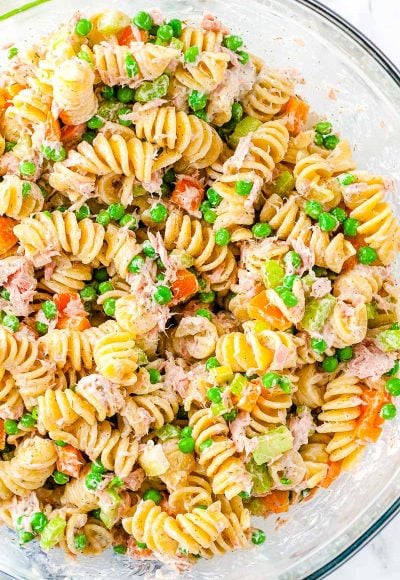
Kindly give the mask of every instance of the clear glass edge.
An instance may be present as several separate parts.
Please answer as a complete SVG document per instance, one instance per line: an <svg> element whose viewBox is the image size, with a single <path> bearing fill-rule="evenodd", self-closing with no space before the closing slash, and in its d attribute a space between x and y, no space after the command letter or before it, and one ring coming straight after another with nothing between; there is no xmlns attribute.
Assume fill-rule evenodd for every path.
<svg viewBox="0 0 400 580"><path fill-rule="evenodd" d="M333 10L322 4L317 0L293 0L297 3L311 10L316 12L339 28L345 32L371 56L390 76L395 83L400 87L400 71L396 65L365 35L348 21ZM329 562L321 567L311 574L307 575L303 580L320 580L327 577L331 573L339 568L356 554L379 534L400 512L400 496L366 531L349 546ZM13 578L2 572L4 578ZM36 8L33 5L31 9Z"/></svg>

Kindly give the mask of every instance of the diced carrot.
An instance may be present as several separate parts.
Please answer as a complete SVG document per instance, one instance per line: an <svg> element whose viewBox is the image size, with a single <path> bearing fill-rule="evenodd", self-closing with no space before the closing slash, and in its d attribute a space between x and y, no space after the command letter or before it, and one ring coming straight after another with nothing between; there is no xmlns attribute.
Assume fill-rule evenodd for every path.
<svg viewBox="0 0 400 580"><path fill-rule="evenodd" d="M91 328L91 324L88 318L81 316L72 318L67 316L60 316L57 321L56 329L67 329L71 330L82 331L86 329Z"/></svg>
<svg viewBox="0 0 400 580"><path fill-rule="evenodd" d="M389 395L383 388L378 390L369 389L365 389L361 397L365 401L366 405L361 406L361 412L355 432L356 438L368 442L376 442L380 437L382 430L381 426L383 421L379 414L382 407L385 403L391 400Z"/></svg>
<svg viewBox="0 0 400 580"><path fill-rule="evenodd" d="M66 125L61 128L61 140L64 144L68 145L72 145L76 143L80 142L81 139L86 130L86 123L82 123L78 125Z"/></svg>
<svg viewBox="0 0 400 580"><path fill-rule="evenodd" d="M275 490L270 493L261 499L267 512L276 513L281 513L289 511L289 492L281 490Z"/></svg>
<svg viewBox="0 0 400 580"><path fill-rule="evenodd" d="M71 445L67 445L63 447L59 446L56 448L58 457L57 462L57 469L63 473L72 477L78 478L81 469L85 462L82 455L80 451Z"/></svg>
<svg viewBox="0 0 400 580"><path fill-rule="evenodd" d="M286 126L288 131L296 135L300 132L307 119L310 107L304 100L297 96L290 97L283 110L287 117L286 122Z"/></svg>
<svg viewBox="0 0 400 580"><path fill-rule="evenodd" d="M318 485L318 487L328 488L333 482L339 475L341 471L341 462L331 462L328 464L328 468L327 473L325 477Z"/></svg>
<svg viewBox="0 0 400 580"><path fill-rule="evenodd" d="M172 304L176 304L182 301L187 299L191 296L198 292L199 287L197 278L193 273L186 269L182 269L177 271L177 277L171 285L171 289L174 297Z"/></svg>
<svg viewBox="0 0 400 580"><path fill-rule="evenodd" d="M244 411L251 412L255 405L261 392L261 385L256 381L250 381L246 387L244 392L240 398L237 404L238 408Z"/></svg>
<svg viewBox="0 0 400 580"><path fill-rule="evenodd" d="M18 224L16 221L8 217L0 217L0 256L8 251L16 244L18 240L13 231L14 226Z"/></svg>
<svg viewBox="0 0 400 580"><path fill-rule="evenodd" d="M118 36L118 44L127 46L136 41L136 38L133 33L131 24L120 32ZM147 42L148 38L148 32L141 29L136 29L139 31L142 42Z"/></svg>
<svg viewBox="0 0 400 580"><path fill-rule="evenodd" d="M277 306L270 304L265 290L264 290L251 299L248 305L248 314L251 319L258 320L263 320L269 324L274 329L282 331L287 330L292 325L286 318Z"/></svg>
<svg viewBox="0 0 400 580"><path fill-rule="evenodd" d="M79 295L76 293L62 293L60 294L56 294L54 297L54 301L56 304L58 311L62 314L64 310L71 300L75 300L79 298Z"/></svg>
<svg viewBox="0 0 400 580"><path fill-rule="evenodd" d="M190 176L185 176L177 180L176 185L171 197L171 201L186 211L191 212L198 210L204 197L204 187L198 179Z"/></svg>
<svg viewBox="0 0 400 580"><path fill-rule="evenodd" d="M45 127L45 136L47 140L52 141L61 141L61 133L59 121L56 119L50 111L47 116Z"/></svg>

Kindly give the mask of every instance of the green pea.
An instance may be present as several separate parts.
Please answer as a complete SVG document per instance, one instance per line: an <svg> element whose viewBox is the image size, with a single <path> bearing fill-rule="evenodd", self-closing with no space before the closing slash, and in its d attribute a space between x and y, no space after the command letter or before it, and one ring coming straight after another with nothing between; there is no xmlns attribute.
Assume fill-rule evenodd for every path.
<svg viewBox="0 0 400 580"><path fill-rule="evenodd" d="M322 363L322 367L324 371L329 372L334 372L337 368L339 363L337 358L333 356L327 356Z"/></svg>
<svg viewBox="0 0 400 580"><path fill-rule="evenodd" d="M31 428L35 426L36 422L36 421L32 415L33 414L27 413L26 413L21 417L20 421L20 425L25 428Z"/></svg>
<svg viewBox="0 0 400 580"><path fill-rule="evenodd" d="M225 228L222 228L218 230L214 233L215 243L219 246L224 246L228 244L230 240L231 236L229 231Z"/></svg>
<svg viewBox="0 0 400 580"><path fill-rule="evenodd" d="M145 255L146 256L151 258L155 257L156 253L155 250L149 241L150 240L145 240L142 245L142 250Z"/></svg>
<svg viewBox="0 0 400 580"><path fill-rule="evenodd" d="M180 433L179 438L184 438L193 436L192 435L193 427L189 426L187 426L183 428Z"/></svg>
<svg viewBox="0 0 400 580"><path fill-rule="evenodd" d="M228 412L223 414L223 418L228 422L234 421L236 418L238 413L236 409L232 409L232 410Z"/></svg>
<svg viewBox="0 0 400 580"><path fill-rule="evenodd" d="M89 301L93 301L97 299L97 294L95 288L92 286L87 286L81 290L79 294L80 294L81 299L85 302Z"/></svg>
<svg viewBox="0 0 400 580"><path fill-rule="evenodd" d="M138 255L133 258L132 259L128 265L128 268L127 268L130 273L139 273L142 268L144 264L144 259L142 256Z"/></svg>
<svg viewBox="0 0 400 580"><path fill-rule="evenodd" d="M317 201L311 200L307 200L305 204L304 209L305 213L312 218L317 220L323 211L323 208L321 203Z"/></svg>
<svg viewBox="0 0 400 580"><path fill-rule="evenodd" d="M12 419L6 419L4 422L4 429L7 435L13 435L17 434L19 430L18 426L17 421L16 421Z"/></svg>
<svg viewBox="0 0 400 580"><path fill-rule="evenodd" d="M289 485L293 482L288 478L283 477L280 479L280 483L283 485Z"/></svg>
<svg viewBox="0 0 400 580"><path fill-rule="evenodd" d="M27 543L33 540L35 536L34 535L33 533L26 531L21 531L19 534L19 539L20 543Z"/></svg>
<svg viewBox="0 0 400 580"><path fill-rule="evenodd" d="M90 208L85 204L86 205L82 205L75 213L76 216L78 221L80 221L89 217L90 215Z"/></svg>
<svg viewBox="0 0 400 580"><path fill-rule="evenodd" d="M55 162L62 161L66 158L67 154L65 149L62 147L58 148L60 149L51 148L50 146L46 146L42 145L41 150L45 158L47 159Z"/></svg>
<svg viewBox="0 0 400 580"><path fill-rule="evenodd" d="M106 100L110 100L114 98L115 96L115 88L107 85L103 85L100 90L100 93L102 97Z"/></svg>
<svg viewBox="0 0 400 580"><path fill-rule="evenodd" d="M293 274L292 275L288 275L283 278L283 286L289 289L290 290L292 290L295 280L299 278L297 275Z"/></svg>
<svg viewBox="0 0 400 580"><path fill-rule="evenodd" d="M260 545L264 543L266 539L265 533L262 530L258 529L254 529L252 533L252 543L256 545Z"/></svg>
<svg viewBox="0 0 400 580"><path fill-rule="evenodd" d="M127 86L123 86L118 88L117 93L117 98L119 102L126 103L132 102L134 98L134 90Z"/></svg>
<svg viewBox="0 0 400 580"><path fill-rule="evenodd" d="M237 54L239 62L244 65L248 63L250 59L249 53L245 51L237 51Z"/></svg>
<svg viewBox="0 0 400 580"><path fill-rule="evenodd" d="M199 48L196 46L192 46L187 49L184 53L184 62L193 63L195 62L199 54Z"/></svg>
<svg viewBox="0 0 400 580"><path fill-rule="evenodd" d="M173 36L177 38L181 36L182 32L182 21L178 19L173 19L168 22L168 25L172 28L173 32Z"/></svg>
<svg viewBox="0 0 400 580"><path fill-rule="evenodd" d="M390 420L394 419L397 413L397 410L395 405L391 403L388 403L383 405L380 412L380 416L385 420Z"/></svg>
<svg viewBox="0 0 400 580"><path fill-rule="evenodd" d="M125 67L127 74L128 78L132 78L136 77L139 73L139 67L137 62L133 55L128 52L125 57ZM120 102L128 102L133 100L134 96L134 90L129 88L129 101L125 100L119 99L117 91L117 97ZM125 96L128 96L128 92L126 90Z"/></svg>
<svg viewBox="0 0 400 580"><path fill-rule="evenodd" d="M167 94L170 80L167 74L164 74L159 77L153 81L146 81L141 84L135 91L135 100L139 102L144 103L163 97Z"/></svg>
<svg viewBox="0 0 400 580"><path fill-rule="evenodd" d="M339 182L342 186L346 186L355 183L356 179L356 177L352 174L346 174L338 177Z"/></svg>
<svg viewBox="0 0 400 580"><path fill-rule="evenodd" d="M209 310L205 309L199 309L196 311L196 315L199 316L201 316L205 318L206 318L211 321L212 317L211 313Z"/></svg>
<svg viewBox="0 0 400 580"><path fill-rule="evenodd" d="M203 214L203 218L206 222L211 224L215 223L215 222L217 218L217 214L214 210L210 209L207 209Z"/></svg>
<svg viewBox="0 0 400 580"><path fill-rule="evenodd" d="M147 549L147 544L139 542L137 542L136 545L138 548L143 549Z"/></svg>
<svg viewBox="0 0 400 580"><path fill-rule="evenodd" d="M215 298L215 293L214 291L210 291L208 292L203 292L199 293L199 298L201 302L206 303L210 303L214 302Z"/></svg>
<svg viewBox="0 0 400 580"><path fill-rule="evenodd" d="M199 447L199 451L202 452L213 445L213 441L210 437L210 439L207 439L201 443Z"/></svg>
<svg viewBox="0 0 400 580"><path fill-rule="evenodd" d="M324 136L323 140L323 144L326 149L330 150L334 150L339 142L340 140L337 136L332 134L333 135L330 135Z"/></svg>
<svg viewBox="0 0 400 580"><path fill-rule="evenodd" d="M84 133L82 137L82 140L87 142L90 144L92 144L96 136L96 133L93 131L88 131Z"/></svg>
<svg viewBox="0 0 400 580"><path fill-rule="evenodd" d="M194 115L198 117L200 119L206 122L209 122L206 112L203 110L197 110L199 111L194 111Z"/></svg>
<svg viewBox="0 0 400 580"><path fill-rule="evenodd" d="M400 369L400 361L398 360L396 360L394 365L392 369L385 374L385 376L393 376L397 375Z"/></svg>
<svg viewBox="0 0 400 580"><path fill-rule="evenodd" d="M171 301L173 296L172 292L169 287L161 285L159 286L158 286L153 295L153 298L158 304L163 305L167 304Z"/></svg>
<svg viewBox="0 0 400 580"><path fill-rule="evenodd" d="M32 515L31 522L31 527L33 531L37 533L41 533L48 522L48 519L46 515L42 512L36 512Z"/></svg>
<svg viewBox="0 0 400 580"><path fill-rule="evenodd" d="M87 36L90 32L92 29L92 23L88 20L83 18L78 21L75 27L75 32L80 36Z"/></svg>
<svg viewBox="0 0 400 580"><path fill-rule="evenodd" d="M194 111L198 111L205 108L207 104L207 94L203 92L201 92L197 90L193 90L189 93L188 100L188 104L190 108Z"/></svg>
<svg viewBox="0 0 400 580"><path fill-rule="evenodd" d="M161 374L158 370L154 368L149 368L151 369L148 369L150 381L151 384L155 384L160 383L161 379Z"/></svg>
<svg viewBox="0 0 400 580"><path fill-rule="evenodd" d="M32 185L28 182L24 182L22 185L22 196L24 199L31 193Z"/></svg>
<svg viewBox="0 0 400 580"><path fill-rule="evenodd" d="M34 175L36 171L36 164L30 161L24 161L19 164L19 170L22 176L32 176Z"/></svg>
<svg viewBox="0 0 400 580"><path fill-rule="evenodd" d="M251 498L251 494L248 492L243 491L238 494L242 499L247 500Z"/></svg>
<svg viewBox="0 0 400 580"><path fill-rule="evenodd" d="M147 12L143 11L139 11L133 18L133 22L138 28L149 31L153 24L153 21L151 15Z"/></svg>
<svg viewBox="0 0 400 580"><path fill-rule="evenodd" d="M135 230L137 226L137 221L135 217L131 215L127 214L125 214L119 221L119 225L123 227L129 226L128 227L128 229L133 230Z"/></svg>
<svg viewBox="0 0 400 580"><path fill-rule="evenodd" d="M357 257L359 262L364 265L370 265L377 260L377 253L374 249L367 246L362 246L364 247L359 248L357 252Z"/></svg>
<svg viewBox="0 0 400 580"><path fill-rule="evenodd" d="M249 195L253 187L253 183L252 181L244 180L237 180L235 184L235 191L238 195L245 196Z"/></svg>
<svg viewBox="0 0 400 580"><path fill-rule="evenodd" d="M220 363L216 357L210 357L206 362L205 366L207 370L221 366Z"/></svg>
<svg viewBox="0 0 400 580"><path fill-rule="evenodd" d="M103 268L95 269L93 275L94 279L98 282L100 282L108 280L109 276L108 275L107 270L104 266Z"/></svg>
<svg viewBox="0 0 400 580"><path fill-rule="evenodd" d="M80 533L75 536L74 541L74 545L77 550L81 551L85 548L87 547L88 543L87 537L84 533Z"/></svg>
<svg viewBox="0 0 400 580"><path fill-rule="evenodd" d="M400 396L400 379L398 378L393 378L386 382L386 390L393 396Z"/></svg>
<svg viewBox="0 0 400 580"><path fill-rule="evenodd" d="M284 263L289 266L291 266L296 269L300 268L302 264L302 261L300 256L297 252L293 251L290 251L285 255L284 259Z"/></svg>
<svg viewBox="0 0 400 580"><path fill-rule="evenodd" d="M10 300L10 292L8 290L4 289L3 289L0 294L1 298L2 298L8 301Z"/></svg>
<svg viewBox="0 0 400 580"><path fill-rule="evenodd" d="M187 438L180 439L178 443L178 447L181 452L187 454L191 453L194 451L195 447L195 440L191 437L185 437Z"/></svg>
<svg viewBox="0 0 400 580"><path fill-rule="evenodd" d="M131 113L131 109L128 107L121 107L118 111L117 115L118 117L118 123L122 125L123 126L130 126L132 125L132 121L128 119L122 119L122 117Z"/></svg>
<svg viewBox="0 0 400 580"><path fill-rule="evenodd" d="M231 113L233 121L237 123L240 121L243 116L243 106L238 102L234 102L232 105L231 109Z"/></svg>
<svg viewBox="0 0 400 580"><path fill-rule="evenodd" d="M100 484L102 480L102 478L101 474L97 473L90 472L86 477L85 480L85 485L89 490L93 490L97 489Z"/></svg>
<svg viewBox="0 0 400 580"><path fill-rule="evenodd" d="M163 177L163 181L164 183L169 185L175 183L176 181L176 175L175 171L171 168L166 171Z"/></svg>
<svg viewBox="0 0 400 580"><path fill-rule="evenodd" d="M60 447L64 447L68 445L65 441L61 440L55 440L55 444Z"/></svg>
<svg viewBox="0 0 400 580"><path fill-rule="evenodd" d="M216 403L220 403L222 400L221 392L219 388L217 387L212 387L207 390L206 395L208 399L212 402Z"/></svg>
<svg viewBox="0 0 400 580"><path fill-rule="evenodd" d="M289 378L285 376L281 376L279 382L279 386L283 392L284 392L287 394L291 394L292 390L292 384Z"/></svg>
<svg viewBox="0 0 400 580"><path fill-rule="evenodd" d="M113 284L109 281L104 281L106 282L101 282L98 287L98 290L100 294L104 294L112 291L114 288Z"/></svg>
<svg viewBox="0 0 400 580"><path fill-rule="evenodd" d="M314 130L318 133L322 135L325 135L331 133L332 129L332 123L331 123L327 121L321 121L314 126Z"/></svg>
<svg viewBox="0 0 400 580"><path fill-rule="evenodd" d="M121 109L120 104L113 101L109 101L102 104L97 111L97 115L109 121L113 122L117 121L120 110Z"/></svg>
<svg viewBox="0 0 400 580"><path fill-rule="evenodd" d="M55 470L52 475L53 478L56 484L57 483L59 485L65 485L69 480L70 479L69 476L57 470Z"/></svg>
<svg viewBox="0 0 400 580"><path fill-rule="evenodd" d="M341 361L347 361L352 359L353 357L353 350L351 346L350 346L345 347L340 349L337 349L336 354L340 362Z"/></svg>
<svg viewBox="0 0 400 580"><path fill-rule="evenodd" d="M104 120L97 115L94 115L87 123L87 125L89 129L93 129L94 130L99 129L104 126Z"/></svg>
<svg viewBox="0 0 400 580"><path fill-rule="evenodd" d="M35 327L39 335L42 336L46 334L48 330L48 325L42 322L36 320Z"/></svg>
<svg viewBox="0 0 400 580"><path fill-rule="evenodd" d="M43 312L45 316L48 320L52 320L56 318L58 312L56 304L52 301L48 300L43 303L41 307Z"/></svg>
<svg viewBox="0 0 400 580"><path fill-rule="evenodd" d="M126 553L127 549L127 547L121 544L114 546L113 549L114 553L122 555Z"/></svg>
<svg viewBox="0 0 400 580"><path fill-rule="evenodd" d="M160 25L157 31L157 37L161 40L165 42L167 42L172 39L174 35L174 31L172 27L168 24L162 24L164 25Z"/></svg>
<svg viewBox="0 0 400 580"><path fill-rule="evenodd" d="M19 320L16 316L12 315L5 315L2 321L3 325L7 328L14 332L17 332L19 328L20 323Z"/></svg>
<svg viewBox="0 0 400 580"><path fill-rule="evenodd" d="M360 223L357 219L351 218L347 218L344 222L343 226L343 230L344 234L345 235L349 237L353 237L357 235L357 231L360 224Z"/></svg>
<svg viewBox="0 0 400 580"><path fill-rule="evenodd" d="M108 211L104 210L101 210L97 216L96 218L96 222L100 224L104 227L105 227L110 223L111 219L111 218Z"/></svg>
<svg viewBox="0 0 400 580"><path fill-rule="evenodd" d="M266 223L258 223L254 225L253 226L251 231L256 238L260 239L268 237L271 233L272 229L270 225Z"/></svg>
<svg viewBox="0 0 400 580"><path fill-rule="evenodd" d="M116 304L116 299L114 298L108 298L104 301L103 306L103 310L106 315L112 318L115 314Z"/></svg>
<svg viewBox="0 0 400 580"><path fill-rule="evenodd" d="M150 211L150 216L152 220L156 223L161 223L165 221L167 219L168 215L168 211L165 205L161 203L157 203Z"/></svg>
<svg viewBox="0 0 400 580"><path fill-rule="evenodd" d="M318 220L319 224L320 227L322 231L328 232L332 231L337 227L338 223L335 217L329 213L327 212L322 212L319 216Z"/></svg>
<svg viewBox="0 0 400 580"><path fill-rule="evenodd" d="M211 209L211 205L209 201L207 200L206 200L202 202L200 206L200 210L203 214L207 211Z"/></svg>
<svg viewBox="0 0 400 580"><path fill-rule="evenodd" d="M322 339L316 338L315 337L311 339L311 348L315 351L319 353L324 353L327 348L327 344L325 340L321 338Z"/></svg>
<svg viewBox="0 0 400 580"><path fill-rule="evenodd" d="M332 215L336 218L339 223L343 223L345 222L347 218L347 214L345 210L339 207L335 207L331 212Z"/></svg>
<svg viewBox="0 0 400 580"><path fill-rule="evenodd" d="M298 303L298 298L287 288L283 286L277 286L274 290L280 297L285 305L291 308L292 307L296 306Z"/></svg>
<svg viewBox="0 0 400 580"><path fill-rule="evenodd" d="M120 203L115 203L110 205L107 211L108 211L110 218L116 221L119 221L123 216L125 212L125 210L124 206Z"/></svg>
<svg viewBox="0 0 400 580"><path fill-rule="evenodd" d="M223 43L228 49L233 51L235 52L243 45L243 41L241 37L234 35L229 35L224 37Z"/></svg>

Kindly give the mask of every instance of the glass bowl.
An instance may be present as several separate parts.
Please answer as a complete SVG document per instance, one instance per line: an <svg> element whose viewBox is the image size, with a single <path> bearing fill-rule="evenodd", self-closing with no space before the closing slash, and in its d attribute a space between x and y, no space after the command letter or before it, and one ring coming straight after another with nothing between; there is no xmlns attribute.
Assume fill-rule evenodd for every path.
<svg viewBox="0 0 400 580"><path fill-rule="evenodd" d="M377 48L341 18L312 0L194 0L155 0L150 3L127 0L52 0L21 13L14 10L24 3L13 0L1 0L1 13L13 10L16 14L0 23L1 44L31 42L53 29L77 10L90 13L105 7L116 6L131 14L149 4L158 6L169 16L195 20L206 10L215 13L235 32L242 34L251 51L263 57L269 65L298 70L305 82L299 88L314 110L326 115L352 144L359 167L398 178L398 160L400 156L400 73ZM400 421L395 419L385 426L384 435L377 444L370 446L359 465L352 471L343 475L327 490L320 490L312 500L299 505L280 518L256 521L255 525L266 530L267 540L263 546L231 554L224 558L200 562L196 568L180 577L184 580L289 580L322 578L350 557L374 536L400 510ZM110 553L97 558L68 559L58 550L46 555L33 545L20 548L10 532L3 529L1 533L0 569L4 575L19 579L78 579L118 577L122 580L141 576L170 580L177 579L177 573L164 569L157 571L155 565L132 560ZM399 216L400 205L393 195L392 202Z"/></svg>

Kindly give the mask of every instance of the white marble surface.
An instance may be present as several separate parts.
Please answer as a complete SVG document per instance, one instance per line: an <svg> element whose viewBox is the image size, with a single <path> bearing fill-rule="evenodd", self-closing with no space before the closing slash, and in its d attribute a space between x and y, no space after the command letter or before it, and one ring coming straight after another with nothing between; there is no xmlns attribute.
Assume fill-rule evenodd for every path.
<svg viewBox="0 0 400 580"><path fill-rule="evenodd" d="M399 32L400 14L400 0L320 0L326 5L340 14L366 34L400 68L400 36ZM349 561L328 577L331 580L400 580L400 552L399 548L400 528L400 516L398 516L371 542Z"/></svg>

